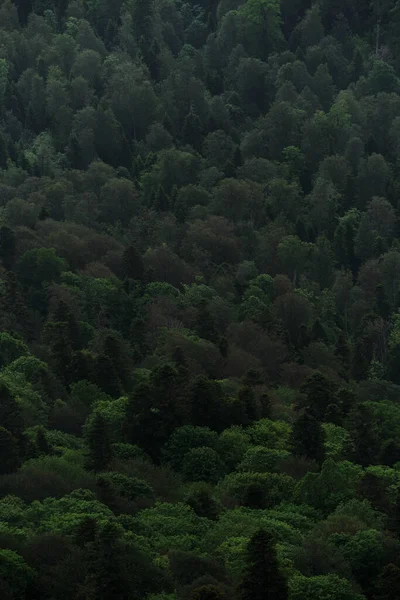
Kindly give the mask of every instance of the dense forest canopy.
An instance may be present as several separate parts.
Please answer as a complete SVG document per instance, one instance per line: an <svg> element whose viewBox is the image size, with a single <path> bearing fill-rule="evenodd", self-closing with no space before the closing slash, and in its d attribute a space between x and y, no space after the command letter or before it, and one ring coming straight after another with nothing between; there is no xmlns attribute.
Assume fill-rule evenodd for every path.
<svg viewBox="0 0 400 600"><path fill-rule="evenodd" d="M400 599L400 0L0 0L0 595L3 600L385 600Z"/></svg>

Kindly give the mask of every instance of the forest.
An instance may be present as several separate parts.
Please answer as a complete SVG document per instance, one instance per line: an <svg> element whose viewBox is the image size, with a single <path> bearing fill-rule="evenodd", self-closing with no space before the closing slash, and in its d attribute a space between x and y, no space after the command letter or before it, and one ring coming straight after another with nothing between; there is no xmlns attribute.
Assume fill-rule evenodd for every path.
<svg viewBox="0 0 400 600"><path fill-rule="evenodd" d="M397 600L400 593L400 0L0 0L0 596L2 600Z"/></svg>

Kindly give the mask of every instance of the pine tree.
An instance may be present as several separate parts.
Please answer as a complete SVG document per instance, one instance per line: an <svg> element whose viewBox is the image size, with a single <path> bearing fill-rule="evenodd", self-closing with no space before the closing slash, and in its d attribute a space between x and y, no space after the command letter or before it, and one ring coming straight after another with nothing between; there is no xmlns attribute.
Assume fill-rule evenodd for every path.
<svg viewBox="0 0 400 600"><path fill-rule="evenodd" d="M98 471L104 470L109 463L112 457L112 450L106 420L100 413L95 413L94 417L90 421L86 429L86 439L89 451L89 465L93 470Z"/></svg>
<svg viewBox="0 0 400 600"><path fill-rule="evenodd" d="M6 429L0 425L0 474L4 474L11 473L17 470L20 464L20 461L18 451L18 446L17 442L10 432Z"/></svg>
<svg viewBox="0 0 400 600"><path fill-rule="evenodd" d="M295 422L293 426L292 437L293 454L300 456L304 456L321 464L325 458L324 441L324 433L321 425L314 416L307 411L305 411Z"/></svg>
<svg viewBox="0 0 400 600"><path fill-rule="evenodd" d="M275 544L271 535L264 530L260 530L252 536L248 545L243 576L238 588L239 596L240 600L288 600L288 589L286 580L281 571L278 562L276 554Z"/></svg>
<svg viewBox="0 0 400 600"><path fill-rule="evenodd" d="M255 394L252 388L248 386L239 389L239 401L244 405L244 409L248 417L249 424L250 423L260 418L260 414L259 405L257 402Z"/></svg>
<svg viewBox="0 0 400 600"><path fill-rule="evenodd" d="M370 411L365 404L359 404L349 415L346 429L349 431L353 446L352 457L353 461L363 466L367 466L376 464L379 452L380 442L376 430L376 424Z"/></svg>

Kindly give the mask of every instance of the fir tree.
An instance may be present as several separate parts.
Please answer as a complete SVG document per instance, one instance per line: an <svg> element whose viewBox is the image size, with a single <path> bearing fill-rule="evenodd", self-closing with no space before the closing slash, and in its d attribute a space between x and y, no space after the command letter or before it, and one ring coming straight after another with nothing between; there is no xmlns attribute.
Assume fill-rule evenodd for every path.
<svg viewBox="0 0 400 600"><path fill-rule="evenodd" d="M325 458L324 441L324 433L321 425L314 416L307 411L305 411L295 422L293 426L292 437L293 454L300 456L304 456L321 464Z"/></svg>
<svg viewBox="0 0 400 600"><path fill-rule="evenodd" d="M109 463L112 457L112 450L106 420L100 413L95 413L94 417L90 421L86 429L86 440L89 452L89 467L96 471L100 471L105 469Z"/></svg>
<svg viewBox="0 0 400 600"><path fill-rule="evenodd" d="M288 600L288 589L286 580L280 569L277 558L275 544L271 535L264 530L258 530L251 538L247 548L244 570L241 583L239 585L238 590L240 600Z"/></svg>
<svg viewBox="0 0 400 600"><path fill-rule="evenodd" d="M367 466L376 464L378 458L380 445L378 436L376 430L376 425L369 409L365 404L360 404L357 408L352 411L349 415L346 428L349 431L352 442L352 457L355 462L363 466Z"/></svg>
<svg viewBox="0 0 400 600"><path fill-rule="evenodd" d="M244 405L244 409L247 415L248 419L250 423L260 418L259 406L257 402L255 394L252 388L248 386L239 389L239 401Z"/></svg>

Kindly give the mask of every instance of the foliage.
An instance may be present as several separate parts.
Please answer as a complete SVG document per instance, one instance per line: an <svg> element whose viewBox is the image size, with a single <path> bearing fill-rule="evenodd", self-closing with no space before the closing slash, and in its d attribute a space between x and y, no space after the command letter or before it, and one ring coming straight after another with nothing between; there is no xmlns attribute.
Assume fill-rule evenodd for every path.
<svg viewBox="0 0 400 600"><path fill-rule="evenodd" d="M69 0L1 1L0 8L0 594L1 598L69 600L214 600L268 598L350 600L399 598L400 478L400 248L398 237L400 174L400 84L399 1L353 2L346 0L218 0L214 2Z"/></svg>

